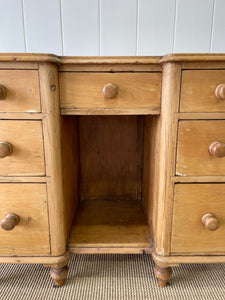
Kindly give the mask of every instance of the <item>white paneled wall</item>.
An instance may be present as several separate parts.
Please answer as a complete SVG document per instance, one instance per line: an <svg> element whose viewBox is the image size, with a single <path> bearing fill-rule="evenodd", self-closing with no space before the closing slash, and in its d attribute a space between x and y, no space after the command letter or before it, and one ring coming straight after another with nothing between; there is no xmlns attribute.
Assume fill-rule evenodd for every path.
<svg viewBox="0 0 225 300"><path fill-rule="evenodd" d="M0 14L0 52L21 52L44 53L54 53L58 55L122 55L161 55L169 53L218 52L225 52L225 0L46 0L0 0L1 9Z"/></svg>

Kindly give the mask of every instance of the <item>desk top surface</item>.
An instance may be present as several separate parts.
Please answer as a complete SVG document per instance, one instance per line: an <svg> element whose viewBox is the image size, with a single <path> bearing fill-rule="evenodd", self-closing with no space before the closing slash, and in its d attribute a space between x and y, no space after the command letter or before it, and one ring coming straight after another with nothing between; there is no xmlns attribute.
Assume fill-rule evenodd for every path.
<svg viewBox="0 0 225 300"><path fill-rule="evenodd" d="M13 62L17 61L24 62L50 62L60 64L123 64L159 64L167 62L194 62L198 61L211 62L225 62L225 53L211 54L191 53L193 54L169 54L162 56L59 56L52 54L43 54L35 53L37 54L29 53L0 53L0 61L4 62Z"/></svg>

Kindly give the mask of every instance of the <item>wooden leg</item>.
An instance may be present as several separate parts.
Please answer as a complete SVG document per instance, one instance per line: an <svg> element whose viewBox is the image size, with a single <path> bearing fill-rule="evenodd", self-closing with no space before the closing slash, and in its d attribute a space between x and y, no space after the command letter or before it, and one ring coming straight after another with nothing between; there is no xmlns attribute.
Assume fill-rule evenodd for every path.
<svg viewBox="0 0 225 300"><path fill-rule="evenodd" d="M172 271L171 267L165 267L167 268L161 267L156 264L154 270L155 276L157 277L158 283L160 287L166 287L169 279L172 277Z"/></svg>
<svg viewBox="0 0 225 300"><path fill-rule="evenodd" d="M60 268L51 267L50 274L51 278L55 281L55 286L59 287L63 286L67 277L68 271L68 267L66 266L68 265L64 266Z"/></svg>

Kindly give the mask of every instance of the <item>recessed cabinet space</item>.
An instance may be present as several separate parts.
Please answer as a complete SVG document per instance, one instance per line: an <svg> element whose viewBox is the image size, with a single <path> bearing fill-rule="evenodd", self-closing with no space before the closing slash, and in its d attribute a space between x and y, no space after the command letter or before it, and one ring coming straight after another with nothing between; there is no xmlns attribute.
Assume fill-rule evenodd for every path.
<svg viewBox="0 0 225 300"><path fill-rule="evenodd" d="M144 124L151 122L152 116L63 116L63 152L64 186L72 186L74 190L66 188L67 205L71 205L73 224L67 224L71 229L68 246L70 251L74 253L134 253L151 252L152 244L148 218L146 210L150 205L150 200L147 189L144 190L143 181L149 182L144 178L143 167L147 176L148 160L144 161L144 155L149 155L149 140L144 138L144 131L150 129Z"/></svg>

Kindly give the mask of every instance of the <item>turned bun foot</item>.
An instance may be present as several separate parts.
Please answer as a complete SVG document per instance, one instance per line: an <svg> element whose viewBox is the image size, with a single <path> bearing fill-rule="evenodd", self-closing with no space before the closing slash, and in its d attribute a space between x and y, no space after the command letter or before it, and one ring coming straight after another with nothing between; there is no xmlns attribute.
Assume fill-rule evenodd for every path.
<svg viewBox="0 0 225 300"><path fill-rule="evenodd" d="M63 286L67 277L68 272L68 268L69 267L65 266L61 268L54 268L52 267L50 271L50 275L53 280L54 280L55 284L55 286L59 287Z"/></svg>
<svg viewBox="0 0 225 300"><path fill-rule="evenodd" d="M158 281L158 285L161 287L166 287L169 280L172 276L172 271L171 267L166 267L168 268L161 267L157 265L156 264L154 270L155 276L156 276Z"/></svg>

